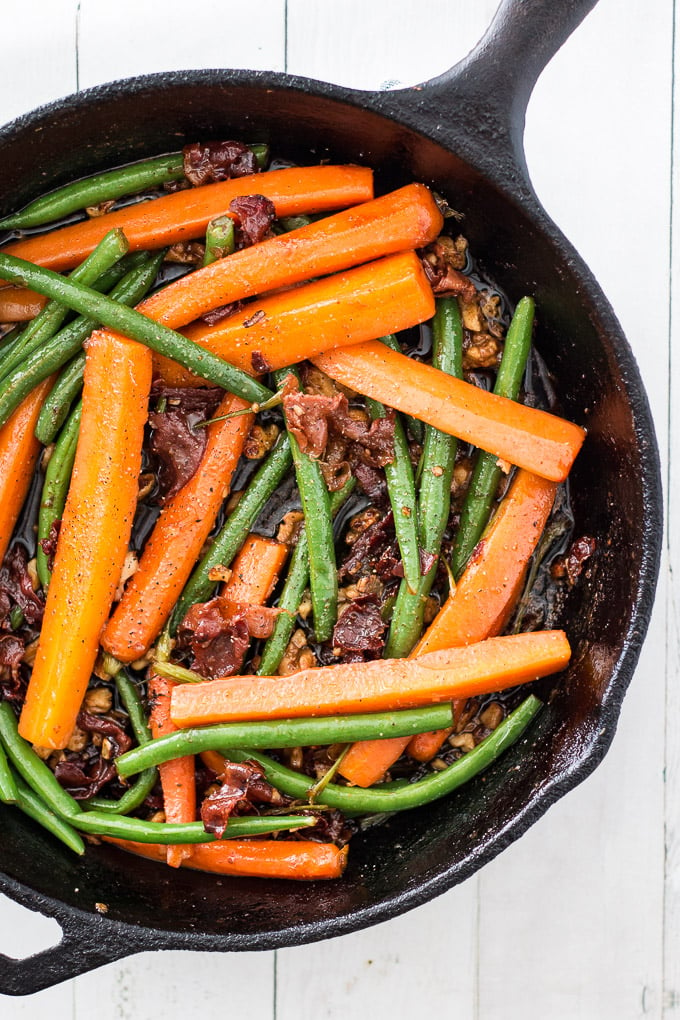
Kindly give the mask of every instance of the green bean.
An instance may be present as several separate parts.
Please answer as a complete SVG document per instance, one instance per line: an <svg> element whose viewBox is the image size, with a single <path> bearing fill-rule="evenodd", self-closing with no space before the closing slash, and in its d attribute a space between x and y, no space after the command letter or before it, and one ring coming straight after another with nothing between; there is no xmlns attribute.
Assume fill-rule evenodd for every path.
<svg viewBox="0 0 680 1020"><path fill-rule="evenodd" d="M247 146L254 154L260 170L266 169L269 159L270 149L268 143L252 143Z"/></svg>
<svg viewBox="0 0 680 1020"><path fill-rule="evenodd" d="M120 670L115 677L115 681L119 696L128 715L133 732L139 745L143 746L152 740L152 735L137 687L124 671Z"/></svg>
<svg viewBox="0 0 680 1020"><path fill-rule="evenodd" d="M81 813L81 809L75 799L62 788L51 770L38 756L30 744L19 735L16 718L9 702L0 702L0 738L13 765L29 786L58 815L71 821Z"/></svg>
<svg viewBox="0 0 680 1020"><path fill-rule="evenodd" d="M24 622L25 618L23 611L18 605L14 605L10 611L9 619L10 627L13 631L17 631L21 627Z"/></svg>
<svg viewBox="0 0 680 1020"><path fill-rule="evenodd" d="M187 338L140 313L86 287L49 270L4 253L0 253L0 278L26 286L100 322L108 328L121 333L176 361L202 378L231 392L247 401L261 403L273 397L273 393L257 381Z"/></svg>
<svg viewBox="0 0 680 1020"><path fill-rule="evenodd" d="M2 376L4 380L14 368L19 365L25 357L55 335L69 313L69 308L59 301L51 300L27 326L21 334L21 341L11 355L3 360ZM117 228L108 232L91 253L69 276L69 282L90 286L117 261L127 253L129 245L123 231Z"/></svg>
<svg viewBox="0 0 680 1020"><path fill-rule="evenodd" d="M41 543L49 537L53 524L61 519L67 496L77 447L82 407L81 401L71 415L55 446L46 469L38 518L36 565L37 573L43 590L47 590L51 577L51 571L48 564L48 557L44 551Z"/></svg>
<svg viewBox="0 0 680 1020"><path fill-rule="evenodd" d="M274 228L275 232L279 234L286 233L309 225L312 221L311 217L303 214L286 217L282 217L275 221Z"/></svg>
<svg viewBox="0 0 680 1020"><path fill-rule="evenodd" d="M19 776L15 776L14 780L16 784L17 792L16 806L23 812L52 834L78 855L84 854L85 846L79 834L71 825L52 810L42 800Z"/></svg>
<svg viewBox="0 0 680 1020"><path fill-rule="evenodd" d="M18 799L17 787L14 776L12 772L2 743L0 743L0 800L4 803L16 803Z"/></svg>
<svg viewBox="0 0 680 1020"><path fill-rule="evenodd" d="M384 467L388 494L392 510L395 530L407 588L412 592L417 592L420 579L420 560L418 538L418 517L414 479L408 444L400 417L396 414L394 425L394 459ZM376 400L367 398L367 406L372 419L384 418L387 412L384 406Z"/></svg>
<svg viewBox="0 0 680 1020"><path fill-rule="evenodd" d="M68 820L81 831L96 835L107 836L144 843L169 844L191 844L217 841L217 836L206 832L201 822L178 823L144 821L136 818L128 818L93 811L84 813ZM304 828L314 824L316 820L312 817L291 815L285 816L272 815L264 816L246 816L229 819L223 839L237 839L288 830Z"/></svg>
<svg viewBox="0 0 680 1020"><path fill-rule="evenodd" d="M211 569L218 565L228 566L243 544L252 526L269 499L280 484L293 462L288 437L283 435L257 472L191 576L173 612L170 623L170 631L173 635L190 607L197 602L207 601L216 590L217 582L211 581L208 575Z"/></svg>
<svg viewBox="0 0 680 1020"><path fill-rule="evenodd" d="M98 322L91 318L79 316L57 334L30 351L25 357L0 383L0 424L4 423L32 389L63 365L79 350ZM136 304L146 293L155 279L162 260L162 254L157 254L140 266L133 269L120 280L111 293L111 297L123 305Z"/></svg>
<svg viewBox="0 0 680 1020"><path fill-rule="evenodd" d="M206 231L205 252L202 266L206 266L223 257L234 252L235 248L235 230L234 221L230 216L224 215L215 218L209 222Z"/></svg>
<svg viewBox="0 0 680 1020"><path fill-rule="evenodd" d="M424 440L425 430L425 426L423 422L409 415L403 415L403 420L405 421L407 429L410 433L413 439L422 444ZM381 342L398 353L402 353L402 349L395 335L389 334L381 338Z"/></svg>
<svg viewBox="0 0 680 1020"><path fill-rule="evenodd" d="M112 815L124 816L141 806L152 791L157 781L157 774L155 769L150 769L141 773L135 783L123 793L118 800L96 796L82 802L88 813L95 811Z"/></svg>
<svg viewBox="0 0 680 1020"><path fill-rule="evenodd" d="M125 815L140 806L153 789L158 779L157 768L149 767L140 773L136 781L118 800L96 797L89 798L84 804L87 810L103 811L112 814ZM116 674L115 681L119 695L130 720L131 726L140 748L149 744L153 740L137 688L131 679L121 670Z"/></svg>
<svg viewBox="0 0 680 1020"><path fill-rule="evenodd" d="M434 772L415 782L383 790L381 785L367 789L329 784L318 797L318 803L353 814L395 812L415 808L443 797L470 780L488 767L519 739L543 704L531 694L487 737L472 750L466 753L442 771ZM309 777L285 767L256 749L221 749L233 761L255 760L263 766L268 781L282 792L297 799L306 799L312 783Z"/></svg>
<svg viewBox="0 0 680 1020"><path fill-rule="evenodd" d="M455 579L459 578L489 519L502 472L497 457L481 450L477 458L461 514L459 527L455 539L452 554L452 569ZM505 346L493 393L517 401L530 350L534 316L534 300L525 296L518 303L506 337Z"/></svg>
<svg viewBox="0 0 680 1020"><path fill-rule="evenodd" d="M92 284L93 289L105 294L127 273L147 260L149 254L145 252L136 252L124 256ZM25 326L23 323L16 326L0 340L0 379L4 373L4 365L14 354L21 342L21 336Z"/></svg>
<svg viewBox="0 0 680 1020"><path fill-rule="evenodd" d="M0 220L0 229L28 228L42 225L88 207L160 186L184 178L183 159L181 152L157 157L91 176L72 183L49 193L31 203L19 212Z"/></svg>
<svg viewBox="0 0 680 1020"><path fill-rule="evenodd" d="M204 727L183 729L126 752L117 759L116 764L120 775L126 777L152 765L157 765L172 759L209 750L238 747L259 748L281 748L354 742L358 740L385 738L411 735L452 725L452 710L451 703L416 709L358 715L351 715L221 724Z"/></svg>
<svg viewBox="0 0 680 1020"><path fill-rule="evenodd" d="M427 553L438 557L450 510L450 491L456 453L456 439L428 425L425 430L419 491L418 528L419 546ZM405 580L400 584L384 655L391 658L403 657L409 654L421 634L426 602L437 572L437 561L419 580L416 591L411 593ZM455 377L462 377L462 326L457 298L438 299L433 324L433 366Z"/></svg>
<svg viewBox="0 0 680 1020"><path fill-rule="evenodd" d="M288 432L298 488L301 500L308 540L310 586L315 636L318 643L330 639L337 617L338 588L336 558L328 489L319 462L301 451L295 436ZM298 372L291 367L274 372L277 388L281 388L287 375L292 374L299 380Z"/></svg>
<svg viewBox="0 0 680 1020"><path fill-rule="evenodd" d="M43 403L35 428L35 434L39 441L45 445L53 442L69 414L73 402L78 396L82 388L86 356L84 351L80 351L62 369L53 387Z"/></svg>
<svg viewBox="0 0 680 1020"><path fill-rule="evenodd" d="M257 673L261 675L273 675L277 670L295 627L298 610L309 581L309 555L307 533L303 525L290 561L287 577L278 602L278 608L284 611L277 618L272 633L264 645ZM331 494L330 498L331 518L335 517L356 486L355 478L350 477L341 489Z"/></svg>

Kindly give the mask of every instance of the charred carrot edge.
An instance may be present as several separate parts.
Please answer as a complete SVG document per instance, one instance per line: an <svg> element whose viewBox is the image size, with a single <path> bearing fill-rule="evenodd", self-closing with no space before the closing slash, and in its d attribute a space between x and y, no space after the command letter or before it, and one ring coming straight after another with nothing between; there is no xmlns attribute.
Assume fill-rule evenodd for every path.
<svg viewBox="0 0 680 1020"><path fill-rule="evenodd" d="M365 202L373 197L372 173L370 169L356 166L316 166L287 168L184 190L149 201L132 205L104 215L11 243L4 248L5 252L57 271L71 268L78 264L90 253L109 230L116 227L123 229L130 244L130 251L159 248L204 236L209 220L226 212L232 199L255 192L269 198L275 205L277 217L307 213L322 212Z"/></svg>
<svg viewBox="0 0 680 1020"><path fill-rule="evenodd" d="M88 344L80 434L70 489L65 508L37 653L20 722L20 734L35 745L62 749L69 740L96 658L101 630L108 614L125 559L136 506L143 437L151 379L151 358L147 349L124 338L96 331Z"/></svg>
<svg viewBox="0 0 680 1020"><path fill-rule="evenodd" d="M1 563L28 492L42 446L34 436L34 430L41 408L54 380L52 375L27 396L0 430L0 559Z"/></svg>
<svg viewBox="0 0 680 1020"><path fill-rule="evenodd" d="M43 309L48 299L26 288L10 286L0 289L0 322L23 322L34 318Z"/></svg>
<svg viewBox="0 0 680 1020"><path fill-rule="evenodd" d="M219 325L194 324L183 330L186 336L230 363L248 372L279 369L299 362L335 347L363 342L416 325L432 317L434 313L434 296L419 259L414 252L405 252L258 301ZM154 359L155 370L171 386L199 385L202 381L168 358L156 355Z"/></svg>
<svg viewBox="0 0 680 1020"><path fill-rule="evenodd" d="M339 848L332 844L309 841L261 840L242 841L236 840L226 840L222 842L193 845L191 856L183 863L183 867L217 874L240 877L257 877L308 881L341 878L347 863L348 847ZM165 846L154 844L142 844L110 837L101 837L104 841L115 845L129 852L154 861L165 862Z"/></svg>
<svg viewBox="0 0 680 1020"><path fill-rule="evenodd" d="M211 530L220 507L226 495L252 421L252 414L244 414L209 425L207 445L197 471L189 481L164 507L146 544L137 571L130 580L122 598L102 633L102 644L106 651L121 661L127 663L141 657L149 648L167 620ZM249 406L231 394L226 394L216 413L218 417Z"/></svg>
<svg viewBox="0 0 680 1020"><path fill-rule="evenodd" d="M320 355L312 360L320 369L337 381L468 442L507 461L552 481L564 481L585 437L585 431L577 425L549 413L523 405L447 375L428 365L417 362L377 342L373 341Z"/></svg>
<svg viewBox="0 0 680 1020"><path fill-rule="evenodd" d="M164 811L167 822L192 822L196 820L196 802L195 763L193 755L187 755L164 763L160 766L159 771L163 795ZM170 717L170 701L173 684L171 680L152 674L148 684L150 703L149 721L153 739L176 731ZM172 867L178 868L191 853L191 846L167 846L167 863Z"/></svg>
<svg viewBox="0 0 680 1020"><path fill-rule="evenodd" d="M519 470L489 526L473 553L455 589L413 651L412 657L447 648L459 647L494 636L502 631L514 606L528 562L544 529L552 508L557 486L526 471ZM363 741L352 746L343 759L339 772L355 785L366 787L378 781L408 746L409 754L421 761L429 761L450 733L444 730L408 738L397 738L387 741Z"/></svg>
<svg viewBox="0 0 680 1020"><path fill-rule="evenodd" d="M173 689L171 704L171 719L176 726L183 727L229 721L320 716L413 708L501 690L554 673L566 666L571 654L567 639L563 631L542 631L492 638L464 647L429 653L416 659L379 660L366 663L348 663L303 670L290 676L260 677L230 677L201 684L179 685Z"/></svg>

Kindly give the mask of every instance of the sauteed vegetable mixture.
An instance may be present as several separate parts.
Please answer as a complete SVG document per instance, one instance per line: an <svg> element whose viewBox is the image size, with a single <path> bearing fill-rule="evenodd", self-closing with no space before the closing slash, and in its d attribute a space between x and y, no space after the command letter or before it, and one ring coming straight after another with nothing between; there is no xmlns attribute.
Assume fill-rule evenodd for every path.
<svg viewBox="0 0 680 1020"><path fill-rule="evenodd" d="M385 817L446 795L490 765L525 731L541 702L519 686L565 668L571 655L566 635L549 627L563 588L574 583L595 546L586 536L573 543L565 481L585 435L555 413L549 378L533 349L534 302L524 296L510 318L507 299L477 272L456 213L422 184L411 184L375 199L371 170L356 166L270 164L267 147L227 141L202 144L68 185L0 222L7 238L0 255L0 530L0 795L80 854L85 840L106 840L156 861L225 874L314 879L341 876L352 834Z"/></svg>

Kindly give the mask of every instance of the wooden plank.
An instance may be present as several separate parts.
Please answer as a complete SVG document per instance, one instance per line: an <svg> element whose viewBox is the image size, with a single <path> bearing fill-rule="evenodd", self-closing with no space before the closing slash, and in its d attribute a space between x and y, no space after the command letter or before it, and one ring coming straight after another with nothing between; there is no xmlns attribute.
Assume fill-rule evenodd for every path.
<svg viewBox="0 0 680 1020"><path fill-rule="evenodd" d="M666 823L665 864L663 1017L676 1017L680 1008L680 737L677 720L680 714L680 624L678 608L680 604L680 542L675 525L680 511L680 411L677 404L680 391L680 356L677 345L678 316L680 312L680 220L678 214L678 197L680 193L680 83L675 75L673 83L673 190L674 200L672 215L670 335L672 339L669 362L670 388L669 415L670 461L666 509L669 568L669 595L666 606L666 644L668 659L668 677L666 707L665 809ZM674 67L678 67L680 56L680 37L675 28Z"/></svg>
<svg viewBox="0 0 680 1020"><path fill-rule="evenodd" d="M81 0L79 47L80 87L130 75L191 67L201 68L234 66L282 69L285 57L285 6L283 0L264 0L258 6L256 32L253 25L253 11L246 5L226 4L219 0L209 0L190 9L182 2L165 2L161 9L154 5L125 0L113 7L98 0ZM270 1020L273 1010L274 978L274 953L225 955L171 952L157 955L145 954L116 963L96 973L76 979L74 1020L100 1014L103 1001L110 1015L131 1020L154 1015L160 1002L169 1020L176 1020L202 1010L206 1016L228 1008L229 1014L245 1016L254 1020Z"/></svg>
<svg viewBox="0 0 680 1020"><path fill-rule="evenodd" d="M77 0L53 0L49 3L38 0L28 0L20 5L13 5L11 16L6 18L3 35L3 58L0 64L0 125L38 106L74 91L76 86L75 42ZM20 960L55 944L61 939L61 930L56 922L26 909L4 896L0 896L0 952ZM21 1000L0 995L0 1015L11 1020L38 1020L48 1013L67 1019L71 1016L72 988L68 983Z"/></svg>
<svg viewBox="0 0 680 1020"><path fill-rule="evenodd" d="M82 88L119 78L162 71L192 68L247 67L257 69L283 69L285 56L285 0L260 0L256 15L247 4L226 4L221 0L208 0L192 5L172 1L160 6L135 0L122 0L114 5L104 4L99 0L81 0L79 36L79 83Z"/></svg>
<svg viewBox="0 0 680 1020"><path fill-rule="evenodd" d="M666 577L662 570L656 612L636 677L624 704L620 725L610 754L593 777L549 812L545 820L483 874L480 919L480 1018L502 1017L508 1003L524 1003L526 1017L660 1017L663 998L662 939L664 830L663 826L664 710L666 680L664 608ZM590 265L609 296L638 357L658 425L662 457L666 462L667 444L669 159L671 2L628 11L622 20L620 3L602 0L542 76L530 105L527 126L527 160L539 196ZM650 116L650 95L654 96L654 116ZM677 819L677 800L670 811Z"/></svg>
<svg viewBox="0 0 680 1020"><path fill-rule="evenodd" d="M379 89L416 84L440 74L466 55L474 46L489 24L499 0L460 0L453 4L447 0L428 0L416 10L411 0L398 0L367 3L362 0L345 0L341 3L320 3L316 0L288 0L287 33L287 68L289 72L362 89Z"/></svg>
<svg viewBox="0 0 680 1020"><path fill-rule="evenodd" d="M76 90L75 40L77 0L28 0L7 10L3 30L3 55L0 64L0 125L45 103Z"/></svg>
<svg viewBox="0 0 680 1020"><path fill-rule="evenodd" d="M184 1018L229 1016L246 1018L250 1020L270 1020L273 1013L273 953L220 954L174 951L158 953L145 953L110 965L75 980L73 1020L90 1020L93 1016L105 1020L150 1020L161 1012L167 1020L180 1020Z"/></svg>
<svg viewBox="0 0 680 1020"><path fill-rule="evenodd" d="M278 952L276 1020L321 1016L330 1020L375 1016L403 1020L424 1014L447 1016L455 1003L455 1015L464 1018L475 1016L478 897L478 882L473 880L410 913L367 930L300 949L283 950Z"/></svg>

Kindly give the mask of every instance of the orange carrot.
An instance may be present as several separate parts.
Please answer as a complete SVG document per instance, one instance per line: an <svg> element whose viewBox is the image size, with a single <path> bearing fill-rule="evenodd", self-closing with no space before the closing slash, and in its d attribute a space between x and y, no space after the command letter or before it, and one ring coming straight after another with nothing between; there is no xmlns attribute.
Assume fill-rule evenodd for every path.
<svg viewBox="0 0 680 1020"><path fill-rule="evenodd" d="M131 205L108 214L13 242L4 248L5 252L57 271L75 267L92 251L110 229L118 227L123 229L132 251L158 248L201 237L211 219L228 211L229 204L235 197L258 193L270 199L274 203L278 217L327 211L367 201L373 197L372 173L370 169L356 166L313 166L287 168L175 192L150 201Z"/></svg>
<svg viewBox="0 0 680 1020"><path fill-rule="evenodd" d="M257 301L218 325L194 324L184 330L186 336L232 364L248 372L279 369L298 362L335 347L362 342L405 329L431 318L434 313L434 296L420 261L413 251L399 254ZM172 386L200 385L202 381L169 359L156 354L154 361L156 371Z"/></svg>
<svg viewBox="0 0 680 1020"><path fill-rule="evenodd" d="M252 422L252 415L246 414L214 423L208 427L207 445L198 468L193 477L166 504L144 548L137 572L132 577L102 636L102 646L112 655L123 662L130 662L142 656L149 648L165 623L186 581L212 528L220 507L228 492L230 482ZM249 406L243 401L227 393L215 414L224 415Z"/></svg>
<svg viewBox="0 0 680 1020"><path fill-rule="evenodd" d="M271 595L288 554L288 547L284 544L252 533L246 540L233 563L231 576L222 589L222 596L234 602L256 605L264 605ZM224 772L226 760L218 751L207 750L201 753L200 757L205 765L219 776Z"/></svg>
<svg viewBox="0 0 680 1020"><path fill-rule="evenodd" d="M501 690L551 674L565 667L570 659L569 644L563 631L543 631L489 639L465 647L430 653L415 659L378 660L366 663L349 663L304 670L289 676L229 677L200 684L181 685L172 690L171 719L179 727L233 721L359 713L410 708Z"/></svg>
<svg viewBox="0 0 680 1020"><path fill-rule="evenodd" d="M231 576L224 586L221 593L224 598L236 603L249 603L253 605L264 605L273 591L279 575L288 555L288 547L283 543L255 534L250 534L233 562Z"/></svg>
<svg viewBox="0 0 680 1020"><path fill-rule="evenodd" d="M148 316L171 328L178 328L191 322L209 310L247 297L346 269L387 255L421 247L433 240L442 228L443 220L430 191L422 185L413 184L278 237L269 239L219 260L176 281L143 302L138 309Z"/></svg>
<svg viewBox="0 0 680 1020"><path fill-rule="evenodd" d="M28 492L42 446L34 436L34 428L44 400L55 378L51 376L29 394L0 429L0 559L1 563Z"/></svg>
<svg viewBox="0 0 680 1020"><path fill-rule="evenodd" d="M543 532L554 503L556 485L520 469L484 535L473 552L465 570L453 592L414 650L414 654L419 655L447 646L463 645L500 633L504 628L521 592L527 565ZM452 730L416 735L408 744L408 753L418 761L429 761ZM462 704L454 707L458 712L462 712Z"/></svg>
<svg viewBox="0 0 680 1020"><path fill-rule="evenodd" d="M453 592L415 648L414 655L422 655L446 646L469 644L501 632L513 607L513 595L539 540L552 509L557 486L526 471L518 471L506 495L481 539L471 555L467 565Z"/></svg>
<svg viewBox="0 0 680 1020"><path fill-rule="evenodd" d="M48 299L26 288L10 286L0 289L0 322L20 322L27 321L35 317L42 310Z"/></svg>
<svg viewBox="0 0 680 1020"><path fill-rule="evenodd" d="M453 592L410 656L414 657L448 648L465 646L499 634L503 629L516 602L527 565L546 524L554 501L556 484L520 469L484 535L473 552ZM409 754L423 762L431 759L451 731L442 730L409 738L394 738L358 742L351 747L343 759L338 771L355 785L369 786L378 781L408 747ZM454 703L454 719L462 713L463 701Z"/></svg>
<svg viewBox="0 0 680 1020"><path fill-rule="evenodd" d="M219 778L224 772L226 764L226 760L219 752L208 750L200 753L200 756L204 764L215 773Z"/></svg>
<svg viewBox="0 0 680 1020"><path fill-rule="evenodd" d="M407 413L441 430L473 444L509 462L553 481L564 481L585 437L585 431L576 425L551 414L493 394L405 356L374 341L323 354L313 359L316 365L335 380L400 411Z"/></svg>
<svg viewBox="0 0 680 1020"><path fill-rule="evenodd" d="M70 489L65 507L37 653L20 722L20 733L28 740L42 747L63 748L69 739L96 659L101 629L107 617L126 556L137 499L142 444L151 380L151 358L147 349L124 338L96 331L88 343L80 434Z"/></svg>
<svg viewBox="0 0 680 1020"><path fill-rule="evenodd" d="M159 772L163 794L164 811L167 822L192 822L196 820L196 803L195 764L193 754L162 763L159 767ZM170 703L171 693L174 683L169 679L152 674L149 679L150 712L149 721L153 739L176 731L170 717ZM191 846L167 846L167 863L176 869L191 853Z"/></svg>
<svg viewBox="0 0 680 1020"><path fill-rule="evenodd" d="M279 879L312 880L341 878L346 866L349 847L338 848L333 844L310 841L278 840L228 840L192 845L190 857L182 862L184 867L217 874L241 877L258 877ZM129 852L154 861L166 862L166 846L157 844L146 844L109 837L101 837L104 841L115 845Z"/></svg>

